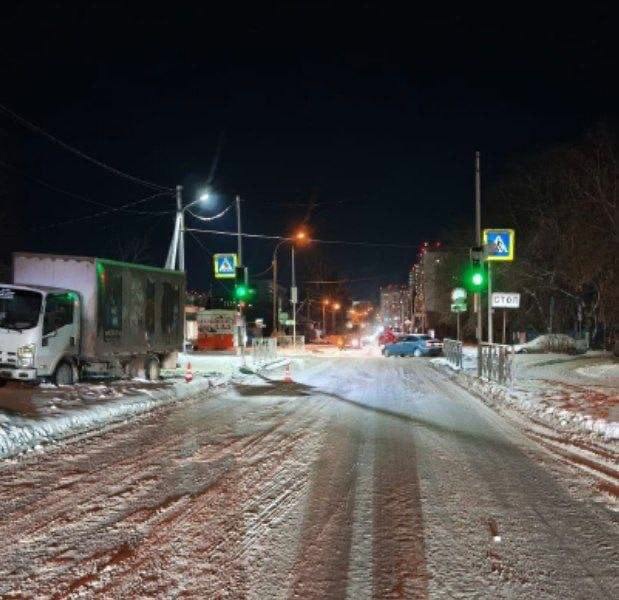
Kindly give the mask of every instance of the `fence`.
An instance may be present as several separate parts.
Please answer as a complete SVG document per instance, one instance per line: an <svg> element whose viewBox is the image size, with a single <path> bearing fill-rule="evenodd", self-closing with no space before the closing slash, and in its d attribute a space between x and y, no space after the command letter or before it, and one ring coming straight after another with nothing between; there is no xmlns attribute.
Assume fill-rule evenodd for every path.
<svg viewBox="0 0 619 600"><path fill-rule="evenodd" d="M253 363L255 367L260 367L277 358L277 339L273 338L252 338L252 353Z"/></svg>
<svg viewBox="0 0 619 600"><path fill-rule="evenodd" d="M462 342L453 339L445 338L443 341L443 353L449 362L461 369L463 364L463 359Z"/></svg>
<svg viewBox="0 0 619 600"><path fill-rule="evenodd" d="M505 385L511 385L513 378L513 370L514 366L513 362L514 352L512 346L497 344L482 343L478 347L478 376Z"/></svg>
<svg viewBox="0 0 619 600"><path fill-rule="evenodd" d="M305 345L305 336L298 335L295 337L287 335L283 336L277 336L277 344L278 348L283 349L289 349L293 348L303 350Z"/></svg>

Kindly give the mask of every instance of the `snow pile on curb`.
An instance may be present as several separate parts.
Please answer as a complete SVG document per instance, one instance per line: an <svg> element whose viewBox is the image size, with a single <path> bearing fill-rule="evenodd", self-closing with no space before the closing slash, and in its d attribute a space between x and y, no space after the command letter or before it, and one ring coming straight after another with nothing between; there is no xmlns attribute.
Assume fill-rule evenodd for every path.
<svg viewBox="0 0 619 600"><path fill-rule="evenodd" d="M57 416L32 417L9 415L0 412L0 458L6 458L31 449L38 450L45 444L70 436L101 428L112 423L118 422L161 406L186 398L209 388L225 384L229 379L220 375L206 378L199 378L190 383L178 382L164 388L150 389L143 387L132 390L132 394L115 395L104 402L99 402L83 407L76 408Z"/></svg>
<svg viewBox="0 0 619 600"><path fill-rule="evenodd" d="M597 419L583 413L559 407L545 400L541 393L536 393L535 388L531 390L512 389L494 382L478 378L476 375L461 370L442 357L431 361L433 366L449 373L452 378L463 387L476 395L492 406L501 408L507 406L518 409L532 416L539 418L549 426L571 432L583 432L595 434L612 441L619 439L619 422L601 418ZM450 368L448 372L444 367ZM537 391L542 392L540 387Z"/></svg>

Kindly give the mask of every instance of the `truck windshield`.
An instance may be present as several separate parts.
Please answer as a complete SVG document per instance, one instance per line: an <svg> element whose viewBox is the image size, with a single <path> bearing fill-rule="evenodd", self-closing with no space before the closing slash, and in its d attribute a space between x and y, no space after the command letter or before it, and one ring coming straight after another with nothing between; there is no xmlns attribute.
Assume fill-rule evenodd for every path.
<svg viewBox="0 0 619 600"><path fill-rule="evenodd" d="M0 287L0 328L19 330L27 329L35 327L38 323L42 300L42 293L6 287Z"/></svg>

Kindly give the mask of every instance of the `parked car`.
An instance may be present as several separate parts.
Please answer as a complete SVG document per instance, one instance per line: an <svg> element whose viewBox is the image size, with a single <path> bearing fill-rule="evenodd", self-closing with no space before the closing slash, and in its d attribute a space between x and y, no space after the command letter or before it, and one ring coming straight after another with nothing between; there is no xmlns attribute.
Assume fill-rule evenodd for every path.
<svg viewBox="0 0 619 600"><path fill-rule="evenodd" d="M424 334L413 334L406 335L394 342L386 345L382 352L384 356L413 356L417 357L426 356L436 356L441 354L443 345L441 341Z"/></svg>

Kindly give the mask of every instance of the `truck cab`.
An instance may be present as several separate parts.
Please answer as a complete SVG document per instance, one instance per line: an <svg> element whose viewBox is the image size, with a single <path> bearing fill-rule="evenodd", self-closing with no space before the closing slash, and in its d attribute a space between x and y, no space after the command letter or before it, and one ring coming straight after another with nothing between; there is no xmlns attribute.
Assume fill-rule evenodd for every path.
<svg viewBox="0 0 619 600"><path fill-rule="evenodd" d="M49 378L59 384L68 384L77 380L77 367L80 348L80 296L76 291L43 286L30 286L6 284L0 284L0 386L8 380L28 381L33 382Z"/></svg>

